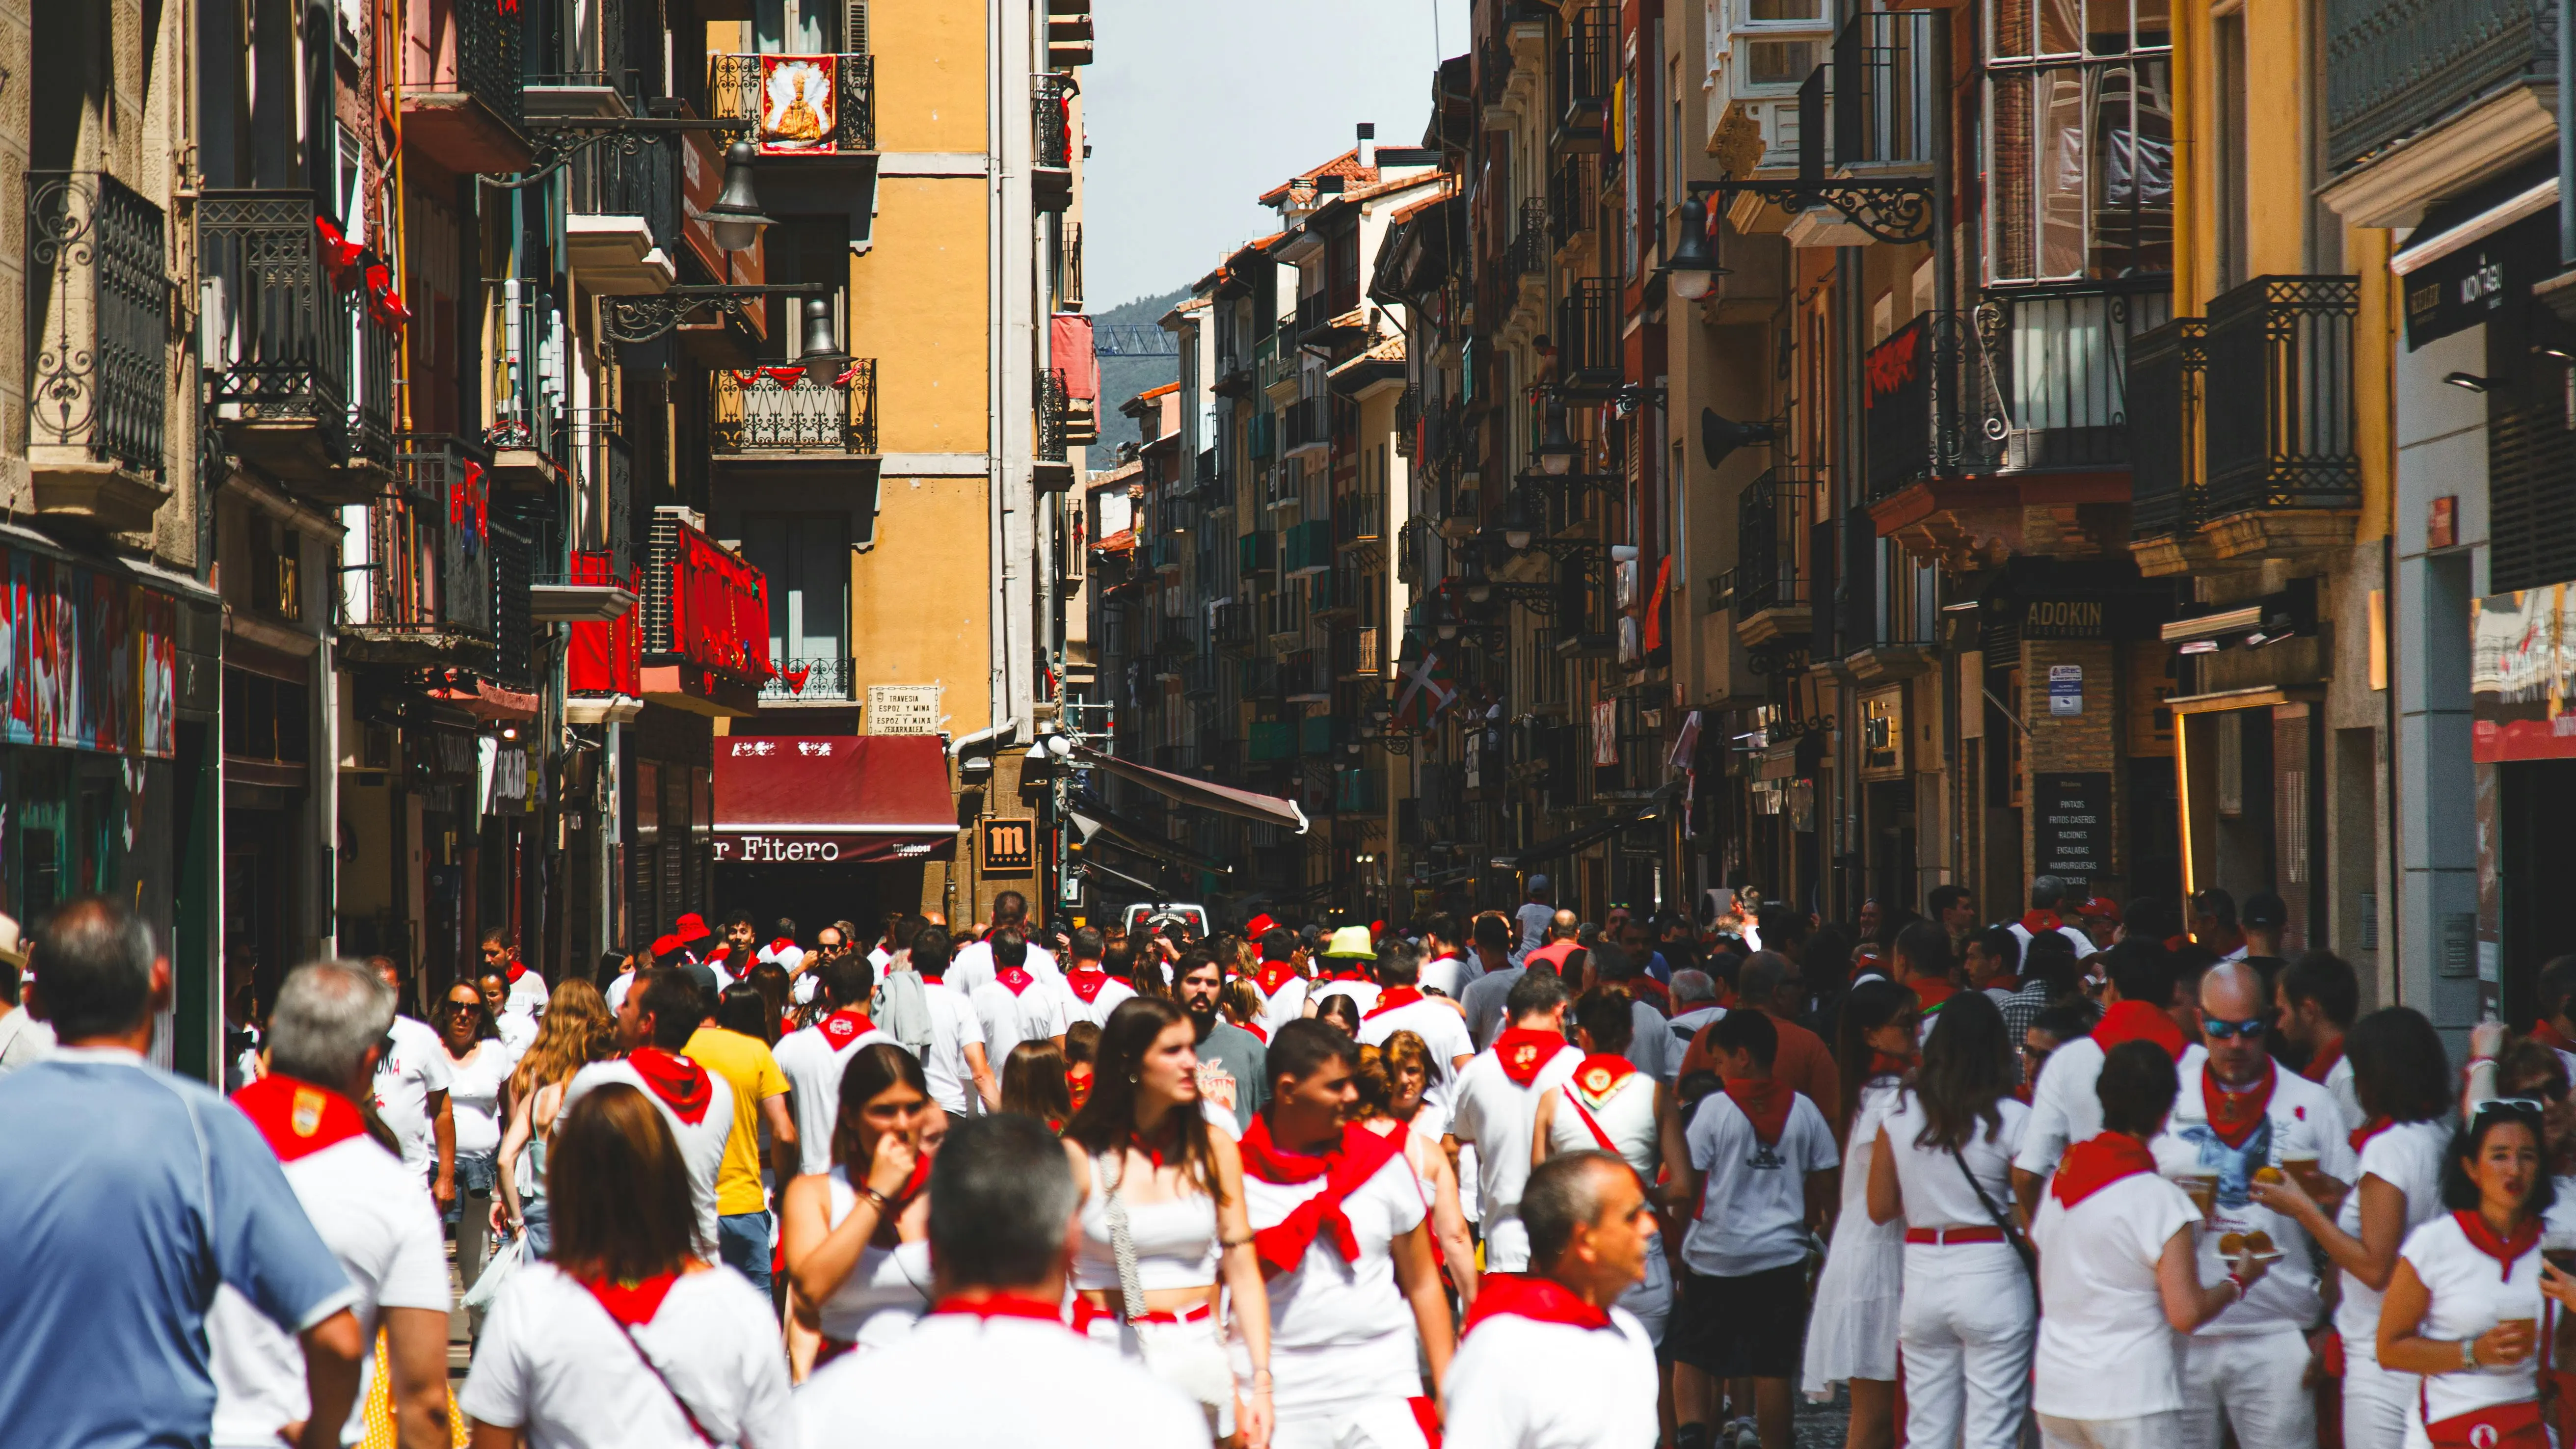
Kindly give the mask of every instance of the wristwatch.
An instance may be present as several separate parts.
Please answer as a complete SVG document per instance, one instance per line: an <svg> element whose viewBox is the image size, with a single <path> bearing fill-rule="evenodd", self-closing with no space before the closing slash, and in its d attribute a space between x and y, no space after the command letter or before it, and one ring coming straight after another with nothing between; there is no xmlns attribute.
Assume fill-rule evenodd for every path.
<svg viewBox="0 0 2576 1449"><path fill-rule="evenodd" d="M2461 1367L2463 1371L2474 1370L2480 1367L2476 1357L2476 1342L2474 1338L2464 1338L2461 1342Z"/></svg>

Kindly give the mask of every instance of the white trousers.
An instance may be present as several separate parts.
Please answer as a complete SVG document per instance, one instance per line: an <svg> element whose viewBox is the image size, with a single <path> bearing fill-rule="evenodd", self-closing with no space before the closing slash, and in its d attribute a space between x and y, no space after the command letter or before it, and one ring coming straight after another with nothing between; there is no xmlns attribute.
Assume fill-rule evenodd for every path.
<svg viewBox="0 0 2576 1449"><path fill-rule="evenodd" d="M2035 1314L2028 1278L2010 1244L1912 1245L1906 1247L1899 1334L1907 1408L1906 1442L1910 1445L1960 1446L1964 1449L2015 1449L2029 1405Z"/></svg>
<svg viewBox="0 0 2576 1449"><path fill-rule="evenodd" d="M2404 1449L2410 1415L2416 1408L2420 1376L2386 1370L2370 1357L2354 1354L2347 1339L2341 1398L2344 1449Z"/></svg>
<svg viewBox="0 0 2576 1449"><path fill-rule="evenodd" d="M1271 1438L1272 1449L1427 1449L1427 1440L1408 1400L1383 1398L1332 1413L1280 1415Z"/></svg>
<svg viewBox="0 0 2576 1449"><path fill-rule="evenodd" d="M2173 1411L2129 1418L2105 1420L2077 1420L2037 1414L2044 1449L2167 1449L2178 1440L2180 1413Z"/></svg>
<svg viewBox="0 0 2576 1449"><path fill-rule="evenodd" d="M2222 1420L2233 1429L2238 1449L2314 1449L2316 1438L2314 1401L2302 1381L2313 1358L2303 1335L2291 1326L2247 1335L2195 1335L2184 1338L2179 1374L2184 1404L2176 1449L2221 1449Z"/></svg>

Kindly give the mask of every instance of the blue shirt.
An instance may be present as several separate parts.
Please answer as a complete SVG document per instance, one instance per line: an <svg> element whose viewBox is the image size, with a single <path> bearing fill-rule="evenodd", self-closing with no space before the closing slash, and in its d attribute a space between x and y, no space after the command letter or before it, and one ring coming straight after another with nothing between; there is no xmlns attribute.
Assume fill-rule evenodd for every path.
<svg viewBox="0 0 2576 1449"><path fill-rule="evenodd" d="M155 1069L128 1051L74 1048L0 1080L0 1441L90 1449L176 1449L208 1443L215 1395L203 1322L220 1283L228 1283L279 1325L299 1333L355 1301L346 1276L309 1221L269 1147L249 1119L204 1086Z"/></svg>

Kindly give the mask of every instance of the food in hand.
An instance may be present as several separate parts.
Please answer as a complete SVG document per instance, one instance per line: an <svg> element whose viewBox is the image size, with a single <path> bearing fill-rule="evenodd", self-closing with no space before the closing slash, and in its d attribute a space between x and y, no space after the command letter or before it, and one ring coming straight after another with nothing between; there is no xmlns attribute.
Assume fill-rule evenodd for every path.
<svg viewBox="0 0 2576 1449"><path fill-rule="evenodd" d="M2245 1249L2257 1255L2270 1255L2276 1251L2274 1242L2265 1231L2258 1229L2245 1236L2244 1243Z"/></svg>
<svg viewBox="0 0 2576 1449"><path fill-rule="evenodd" d="M2280 1168L2268 1165L2255 1169L2251 1176L2253 1181L2267 1184L2278 1185L2287 1182L2287 1176Z"/></svg>
<svg viewBox="0 0 2576 1449"><path fill-rule="evenodd" d="M2246 1245L2246 1236L2240 1232L2230 1231L2221 1236L2218 1246L2222 1256L2232 1258L2242 1253Z"/></svg>

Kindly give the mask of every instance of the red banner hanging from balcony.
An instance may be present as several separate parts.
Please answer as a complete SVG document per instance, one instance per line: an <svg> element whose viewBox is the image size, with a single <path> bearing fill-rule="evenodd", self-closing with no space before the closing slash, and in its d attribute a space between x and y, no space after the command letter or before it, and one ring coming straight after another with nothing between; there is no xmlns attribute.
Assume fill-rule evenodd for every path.
<svg viewBox="0 0 2576 1449"><path fill-rule="evenodd" d="M679 549L672 563L672 649L704 668L719 670L756 685L776 676L769 654L769 610L764 575L697 529L682 527L678 533Z"/></svg>
<svg viewBox="0 0 2576 1449"><path fill-rule="evenodd" d="M1058 313L1051 318L1050 353L1053 367L1063 374L1068 398L1096 401L1099 395L1100 376L1095 345L1093 318L1082 314Z"/></svg>
<svg viewBox="0 0 2576 1449"><path fill-rule="evenodd" d="M839 130L837 74L840 57L836 55L761 55L760 148L765 154L835 154Z"/></svg>
<svg viewBox="0 0 2576 1449"><path fill-rule="evenodd" d="M567 690L574 695L641 695L641 609L631 608L613 620L572 622L567 652ZM575 551L571 556L571 582L578 584L624 583L639 597L643 591L640 570L630 570L627 578L619 579L613 572L611 555L604 551Z"/></svg>

